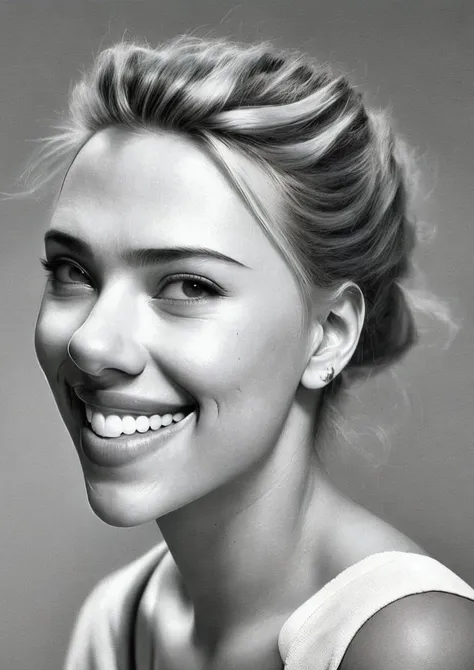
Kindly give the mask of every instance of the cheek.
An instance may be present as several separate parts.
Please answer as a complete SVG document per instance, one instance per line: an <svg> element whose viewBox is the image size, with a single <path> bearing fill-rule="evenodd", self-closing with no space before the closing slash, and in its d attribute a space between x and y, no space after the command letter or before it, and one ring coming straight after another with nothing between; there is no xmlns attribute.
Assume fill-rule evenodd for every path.
<svg viewBox="0 0 474 670"><path fill-rule="evenodd" d="M220 406L231 402L235 409L237 404L254 403L256 399L274 401L279 395L285 403L294 393L299 383L302 371L303 347L301 332L298 326L298 315L290 313L280 313L275 309L270 317L260 318L249 310L233 320L201 322L183 337L176 334L167 340L174 343L176 347L167 358L179 364L179 370L175 369L174 373L179 376L179 382L199 399L211 398Z"/></svg>

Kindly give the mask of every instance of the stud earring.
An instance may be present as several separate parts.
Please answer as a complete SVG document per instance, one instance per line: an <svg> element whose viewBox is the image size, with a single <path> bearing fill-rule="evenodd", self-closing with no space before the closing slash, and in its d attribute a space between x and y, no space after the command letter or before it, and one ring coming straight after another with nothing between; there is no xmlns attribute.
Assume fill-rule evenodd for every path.
<svg viewBox="0 0 474 670"><path fill-rule="evenodd" d="M335 374L334 368L332 365L329 370L327 368L326 372L326 376L321 376L321 380L325 383L327 383L331 382L334 378Z"/></svg>

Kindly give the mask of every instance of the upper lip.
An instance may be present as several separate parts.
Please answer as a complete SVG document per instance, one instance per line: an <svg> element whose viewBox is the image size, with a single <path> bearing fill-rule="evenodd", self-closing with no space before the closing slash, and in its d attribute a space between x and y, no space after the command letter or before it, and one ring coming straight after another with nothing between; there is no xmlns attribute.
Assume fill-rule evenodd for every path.
<svg viewBox="0 0 474 670"><path fill-rule="evenodd" d="M156 414L160 415L177 413L185 407L190 407L191 403L180 403L156 402L143 397L133 397L127 396L122 393L106 390L90 392L82 388L73 388L74 392L81 401L105 413L110 413L114 411L127 414L144 415L151 415Z"/></svg>

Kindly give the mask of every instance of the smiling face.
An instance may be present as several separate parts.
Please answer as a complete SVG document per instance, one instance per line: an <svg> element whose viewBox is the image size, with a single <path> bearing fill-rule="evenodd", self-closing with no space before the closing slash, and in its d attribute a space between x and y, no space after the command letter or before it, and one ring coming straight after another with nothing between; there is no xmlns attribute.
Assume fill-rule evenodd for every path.
<svg viewBox="0 0 474 670"><path fill-rule="evenodd" d="M114 525L135 525L155 519L226 485L256 468L279 440L309 356L308 334L302 329L303 304L293 274L239 196L204 151L185 138L169 133L132 134L118 129L108 129L95 135L81 150L68 173L47 233L46 258L54 264L54 276L47 283L36 326L35 351L79 456L91 506L103 520ZM113 391L130 403L130 413L140 409L140 400L146 400L146 415L161 414L164 406L179 407L192 404L196 410L183 427L143 456L120 466L95 464L83 449L84 434L83 405L70 388L102 401ZM242 157L250 179L272 208L279 207L278 197L258 167ZM156 251L135 253L139 248Z"/></svg>

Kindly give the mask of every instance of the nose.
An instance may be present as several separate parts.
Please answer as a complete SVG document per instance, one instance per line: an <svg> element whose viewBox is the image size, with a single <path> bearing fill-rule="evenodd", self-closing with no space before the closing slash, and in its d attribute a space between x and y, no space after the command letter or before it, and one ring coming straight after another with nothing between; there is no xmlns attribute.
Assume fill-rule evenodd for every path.
<svg viewBox="0 0 474 670"><path fill-rule="evenodd" d="M136 297L128 296L117 286L113 289L102 292L84 323L76 330L69 341L67 349L70 357L76 366L89 375L98 376L105 370L114 369L130 375L138 375L143 371L146 360L146 350L140 342L138 336L141 330L139 308Z"/></svg>

